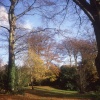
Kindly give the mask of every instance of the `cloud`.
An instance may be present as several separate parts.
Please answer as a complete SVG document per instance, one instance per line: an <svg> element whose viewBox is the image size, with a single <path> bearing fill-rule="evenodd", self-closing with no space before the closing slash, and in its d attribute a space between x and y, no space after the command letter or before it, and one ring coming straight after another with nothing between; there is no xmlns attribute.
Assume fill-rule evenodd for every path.
<svg viewBox="0 0 100 100"><path fill-rule="evenodd" d="M28 29L32 29L32 23L28 20L26 20L23 27Z"/></svg>
<svg viewBox="0 0 100 100"><path fill-rule="evenodd" d="M7 27L9 27L8 14L6 8L2 6L0 6L0 25ZM26 21L21 21L17 22L16 26L22 28L28 29L31 30L32 28L32 23L28 20L24 20Z"/></svg>
<svg viewBox="0 0 100 100"><path fill-rule="evenodd" d="M8 16L6 8L5 8L2 6L0 6L0 25L4 26L8 26Z"/></svg>
<svg viewBox="0 0 100 100"><path fill-rule="evenodd" d="M32 23L28 20L24 20L26 21L21 21L17 22L17 28L23 28L31 30L32 28Z"/></svg>

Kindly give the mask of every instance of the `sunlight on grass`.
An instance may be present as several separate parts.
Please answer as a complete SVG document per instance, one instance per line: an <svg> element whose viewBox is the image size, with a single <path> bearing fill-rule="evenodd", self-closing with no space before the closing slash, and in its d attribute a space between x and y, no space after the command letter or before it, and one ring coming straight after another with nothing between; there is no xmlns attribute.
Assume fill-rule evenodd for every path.
<svg viewBox="0 0 100 100"><path fill-rule="evenodd" d="M75 94L79 92L75 91L69 91L57 89L47 86L35 86L34 88L37 90L47 91L52 92L58 93L69 94Z"/></svg>
<svg viewBox="0 0 100 100"><path fill-rule="evenodd" d="M47 96L51 97L55 97L68 98L92 98L95 96L92 94L87 93L85 94L81 94L77 92L79 91L70 91L57 89L47 86L34 86L34 91L38 93L38 95L46 96L49 97Z"/></svg>

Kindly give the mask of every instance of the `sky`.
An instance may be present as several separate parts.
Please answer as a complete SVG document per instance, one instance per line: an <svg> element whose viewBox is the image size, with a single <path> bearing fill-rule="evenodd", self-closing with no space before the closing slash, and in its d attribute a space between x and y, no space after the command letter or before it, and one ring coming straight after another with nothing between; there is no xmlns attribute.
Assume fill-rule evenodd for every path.
<svg viewBox="0 0 100 100"><path fill-rule="evenodd" d="M67 9L67 12L65 11L66 12L62 13L61 17L60 15L56 17L55 16L55 20L47 20L42 17L38 15L30 16L28 15L24 16L18 20L17 25L22 27L25 28L30 29L30 30L35 28L37 27L41 27L45 28L46 27L55 28L63 30L65 30L65 32L62 32L62 33L55 36L55 40L58 42L60 42L63 38L68 37L83 38L84 32L85 34L85 29L86 27L91 28L92 26L91 27L91 23L90 21L85 18L87 18L84 14L83 12L80 12L84 20L82 20L82 24L83 23L80 28L79 24L80 25L78 18L78 16L76 15L74 15L74 19L70 12L74 11L72 10L74 9ZM9 27L8 18L7 10L4 6L0 6L0 27L1 25L4 26ZM8 61L8 55L7 57L8 53L6 52L8 52L7 48L0 48L1 49L0 53L0 57L3 59L4 63L7 63ZM22 9L21 8L22 5L20 3L17 7L17 11L16 9L17 13L16 14L21 12L22 11L24 10ZM64 21L63 22L63 18L62 16L66 13L70 13L65 17ZM6 42L6 44L1 42L0 43L0 44L4 46L8 44ZM8 0L4 0L5 2L5 4L9 4ZM65 63L70 61L68 59L64 59L66 60ZM2 33L2 29L1 28L0 33ZM47 25L46 21L49 22ZM19 62L20 64L22 63L20 62ZM36 10L35 12L37 12ZM31 13L33 13L32 11ZM81 36L80 34L81 32ZM61 23L62 22L64 23Z"/></svg>

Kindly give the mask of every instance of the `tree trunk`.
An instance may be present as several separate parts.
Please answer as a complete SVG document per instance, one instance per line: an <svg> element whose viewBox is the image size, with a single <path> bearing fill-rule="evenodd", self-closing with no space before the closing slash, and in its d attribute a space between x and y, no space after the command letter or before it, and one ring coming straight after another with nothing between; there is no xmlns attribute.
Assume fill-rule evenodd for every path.
<svg viewBox="0 0 100 100"><path fill-rule="evenodd" d="M78 63L77 62L77 55L75 53L74 56L75 66L76 68Z"/></svg>
<svg viewBox="0 0 100 100"><path fill-rule="evenodd" d="M95 63L99 77L100 79L100 25L98 21L97 22L93 24L96 38L97 43L97 47L98 51L97 56L95 60Z"/></svg>
<svg viewBox="0 0 100 100"><path fill-rule="evenodd" d="M10 91L14 91L15 87L15 61L14 48L14 42L15 44L14 40L15 30L15 25L16 19L14 13L14 9L16 0L10 0L11 4L9 11L9 17L8 15L10 28L9 35L9 58L8 71L8 90Z"/></svg>
<svg viewBox="0 0 100 100"><path fill-rule="evenodd" d="M71 54L69 54L69 57L70 67L72 67L72 61Z"/></svg>
<svg viewBox="0 0 100 100"><path fill-rule="evenodd" d="M97 44L98 53L96 59L95 58L95 63L99 77L100 79L100 0L87 0L89 1L85 0L73 0L84 12L89 18L93 25L96 38ZM87 2L90 1L89 3Z"/></svg>
<svg viewBox="0 0 100 100"><path fill-rule="evenodd" d="M31 81L32 89L33 91L34 89L33 82L33 78Z"/></svg>
<svg viewBox="0 0 100 100"><path fill-rule="evenodd" d="M31 85L33 90L34 88L33 84L34 78L33 80L32 71L31 73Z"/></svg>

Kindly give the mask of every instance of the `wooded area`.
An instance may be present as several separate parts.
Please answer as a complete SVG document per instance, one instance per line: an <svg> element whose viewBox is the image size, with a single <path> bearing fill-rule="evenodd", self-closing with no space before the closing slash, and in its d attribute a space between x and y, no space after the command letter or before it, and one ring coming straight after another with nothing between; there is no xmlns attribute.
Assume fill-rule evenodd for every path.
<svg viewBox="0 0 100 100"><path fill-rule="evenodd" d="M100 0L64 0L63 2L60 0L22 0L4 0L0 2L1 11L0 22L0 30L1 28L0 34L1 38L0 39L1 44L6 45L3 47L1 46L2 50L5 47L8 52L8 63L4 66L2 57L0 61L0 80L1 82L0 89L11 92L18 91L22 88L28 86L32 86L33 90L35 85L46 85L55 87L60 89L71 90L75 90L81 93L92 91L99 91L100 85L99 87L100 81L100 40ZM38 16L43 24L43 26L28 28L24 25L26 18L30 18L33 23L35 20ZM63 29L65 23L66 19L71 20L73 25L68 29ZM65 35L67 34L73 34L71 33L73 26L76 27L74 30L78 35L85 35L80 37L70 36ZM18 59L21 59L22 65L18 64ZM67 58L69 62L65 62ZM60 36L60 39L56 38ZM36 22L39 23L41 22Z"/></svg>

